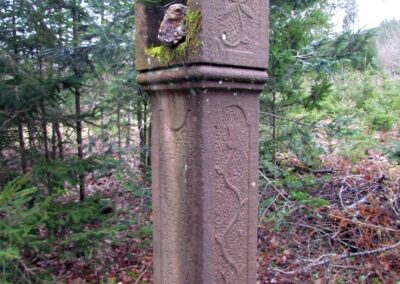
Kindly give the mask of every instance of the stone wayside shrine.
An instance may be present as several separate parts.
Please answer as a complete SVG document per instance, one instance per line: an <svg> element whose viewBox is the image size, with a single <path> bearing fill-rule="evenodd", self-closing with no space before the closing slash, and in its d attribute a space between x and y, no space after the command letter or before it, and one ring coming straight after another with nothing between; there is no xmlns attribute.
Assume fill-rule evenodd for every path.
<svg viewBox="0 0 400 284"><path fill-rule="evenodd" d="M252 284L256 283L258 172L258 141L259 95L267 79L268 49L268 0L206 0L168 1L160 0L157 5L148 0L136 5L136 63L138 83L152 96L152 175L154 233L154 284L206 284L221 283Z"/></svg>

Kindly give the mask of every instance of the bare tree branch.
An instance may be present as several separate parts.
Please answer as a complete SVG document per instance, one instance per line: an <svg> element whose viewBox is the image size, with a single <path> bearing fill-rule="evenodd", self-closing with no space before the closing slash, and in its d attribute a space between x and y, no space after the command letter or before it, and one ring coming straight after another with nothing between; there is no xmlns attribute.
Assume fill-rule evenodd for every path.
<svg viewBox="0 0 400 284"><path fill-rule="evenodd" d="M353 257L359 257L374 254L385 252L391 250L393 250L399 247L400 247L400 242L390 246L382 247L377 249L365 251L354 253L346 253L339 255L334 255L324 256L320 257L310 264L304 267L295 270L289 271L282 270L275 268L269 270L273 271L287 275L292 275L309 272L313 267L329 264L336 261L342 260ZM323 260L319 260L322 258L327 258Z"/></svg>

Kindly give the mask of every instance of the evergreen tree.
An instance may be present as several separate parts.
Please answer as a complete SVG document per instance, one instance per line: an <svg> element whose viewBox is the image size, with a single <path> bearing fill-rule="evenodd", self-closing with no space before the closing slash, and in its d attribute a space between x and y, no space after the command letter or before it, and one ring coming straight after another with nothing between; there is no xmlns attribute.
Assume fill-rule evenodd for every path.
<svg viewBox="0 0 400 284"><path fill-rule="evenodd" d="M354 28L355 22L357 18L357 9L358 9L356 0L345 0L345 7L344 12L345 10L345 16L343 20L343 29L345 32L354 31Z"/></svg>
<svg viewBox="0 0 400 284"><path fill-rule="evenodd" d="M331 92L330 75L346 67L362 69L367 67L372 61L372 54L367 43L371 37L370 33L356 34L349 32L333 37L329 22L332 6L329 1L310 0L304 1L293 0L289 1L271 0L270 5L270 61L268 69L269 79L265 91L261 97L261 112L266 118L266 123L263 129L262 135L268 135L261 143L261 155L266 157L262 162L268 164L272 162L273 168L276 164L276 153L284 148L292 150L311 165L318 154L312 146L310 142L312 126L315 122L304 117L296 117L296 111L300 108L311 110L320 107L321 103Z"/></svg>
<svg viewBox="0 0 400 284"><path fill-rule="evenodd" d="M380 66L391 75L396 75L400 74L400 51L399 47L400 43L400 21L396 20L392 20L383 22L379 27L377 33L376 41L377 55L379 62Z"/></svg>

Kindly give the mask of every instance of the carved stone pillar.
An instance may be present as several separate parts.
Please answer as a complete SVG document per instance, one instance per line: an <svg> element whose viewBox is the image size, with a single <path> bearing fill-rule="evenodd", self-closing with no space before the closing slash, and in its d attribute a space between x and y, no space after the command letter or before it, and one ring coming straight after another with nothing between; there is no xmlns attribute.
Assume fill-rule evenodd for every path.
<svg viewBox="0 0 400 284"><path fill-rule="evenodd" d="M137 80L152 97L152 179L154 224L154 283L173 284L178 283L191 284L200 283L204 284L223 283L251 284L256 283L257 197L259 95L267 78L266 70L268 54L268 11L267 0L228 1L218 0L197 0L188 2L189 11L199 11L201 16L201 29L197 36L201 44L180 57L174 55L175 47L168 50L172 55L169 62L158 62L162 59L150 56L149 48L157 47L157 32L163 17L163 8L137 5L136 10L137 44Z"/></svg>

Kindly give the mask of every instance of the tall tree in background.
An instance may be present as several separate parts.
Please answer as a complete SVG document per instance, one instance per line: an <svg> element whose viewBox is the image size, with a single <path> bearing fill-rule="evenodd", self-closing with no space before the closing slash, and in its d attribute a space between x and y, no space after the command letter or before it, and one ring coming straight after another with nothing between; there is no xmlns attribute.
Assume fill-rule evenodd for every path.
<svg viewBox="0 0 400 284"><path fill-rule="evenodd" d="M392 20L390 21L386 21L381 24L378 29L378 34L376 38L376 44L378 60L382 68L390 74L395 75L400 74L400 21L396 20Z"/></svg>
<svg viewBox="0 0 400 284"><path fill-rule="evenodd" d="M81 161L84 159L83 148L82 127L81 108L81 92L80 88L77 84L74 88L75 104L76 128L76 138L78 153L78 157ZM78 29L80 24L80 15L79 11L80 5L80 0L73 0L71 7L72 20L73 38L73 43L74 53L78 52L80 42ZM82 202L85 198L85 190L84 175L79 173L79 183L80 199ZM77 61L73 66L73 70L74 74L77 78L81 77L80 68Z"/></svg>
<svg viewBox="0 0 400 284"><path fill-rule="evenodd" d="M305 63L316 56L315 51L307 50L312 44L323 40L329 29L327 8L329 4L328 1L311 0L303 1L298 1L294 0L290 1L272 0L270 3L270 61L268 69L269 79L265 92L261 97L261 106L263 115L266 115L267 127L272 130L270 134L272 139L265 139L262 143L260 152L271 156L272 165L276 166L276 161L277 143L280 142L277 124L279 117L291 107L297 104L301 104L311 96L304 90L303 85L305 75L310 65ZM315 84L325 84L324 76L317 76L314 72L313 76L319 78ZM271 149L269 154L264 150ZM307 72L311 75L313 72Z"/></svg>
<svg viewBox="0 0 400 284"><path fill-rule="evenodd" d="M332 8L331 1L308 0L304 1L296 0L287 1L270 0L270 61L268 69L269 81L264 92L261 96L261 112L265 119L261 121L262 129L262 136L266 135L265 139L262 139L260 153L266 157L262 161L272 167L276 166L276 153L283 148L289 149L297 155L303 157L307 164L312 165L314 160L318 155L312 146L311 137L311 127L314 122L306 117L297 117L293 114L301 108L309 110L319 108L324 99L331 94L330 76L346 65L361 69L366 67L370 64L372 55L366 50L370 47L367 43L371 35L367 33L363 34L344 33L338 36L332 36L329 20ZM301 125L308 127L299 127Z"/></svg>
<svg viewBox="0 0 400 284"><path fill-rule="evenodd" d="M354 31L355 21L356 23L357 15L358 11L357 0L345 0L345 7L344 5L345 16L343 20L343 29L345 32Z"/></svg>
<svg viewBox="0 0 400 284"><path fill-rule="evenodd" d="M32 0L0 0L1 29L0 34L0 105L1 111L0 140L2 163L12 171L16 172L16 167L11 158L19 156L19 172L26 172L37 167L48 172L53 179L61 172L68 173L69 177L76 176L81 188L81 198L84 199L83 173L88 171L90 159L86 152L87 148L86 141L94 141L98 133L96 125L101 125L102 138L107 136L111 152L106 151L107 155L113 155L113 145L118 145L118 152L132 153L132 149L121 149L128 146L133 147L130 136L136 121L132 119L131 112L136 113L137 99L140 103L143 114L141 123L146 134L141 137L148 137L149 126L147 101L136 95L138 87L135 83L134 54L134 7L132 1L87 1L84 5L78 0L59 0L47 2ZM140 148L147 152L148 146L146 141L144 146L138 142L134 149L139 157ZM59 159L65 159L65 163L53 163ZM78 159L71 159L75 151ZM64 164L69 170L60 169ZM118 135L114 134L116 124Z"/></svg>

